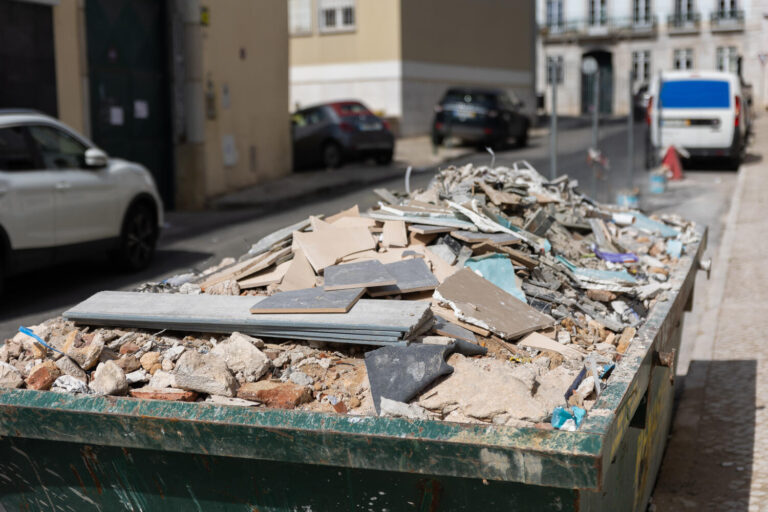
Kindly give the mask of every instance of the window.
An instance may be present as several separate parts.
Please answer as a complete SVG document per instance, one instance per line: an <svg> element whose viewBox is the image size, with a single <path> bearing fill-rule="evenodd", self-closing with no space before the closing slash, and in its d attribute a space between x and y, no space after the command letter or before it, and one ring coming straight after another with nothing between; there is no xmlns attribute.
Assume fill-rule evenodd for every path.
<svg viewBox="0 0 768 512"><path fill-rule="evenodd" d="M633 0L633 24L651 24L651 0Z"/></svg>
<svg viewBox="0 0 768 512"><path fill-rule="evenodd" d="M673 65L674 69L679 70L689 70L693 69L693 49L674 49Z"/></svg>
<svg viewBox="0 0 768 512"><path fill-rule="evenodd" d="M729 82L720 80L677 80L663 82L660 96L662 107L666 109L673 108L728 108L730 105Z"/></svg>
<svg viewBox="0 0 768 512"><path fill-rule="evenodd" d="M31 137L38 147L43 161L45 169L80 169L85 168L84 154L87 147L64 132L56 128L49 126L30 126L29 131Z"/></svg>
<svg viewBox="0 0 768 512"><path fill-rule="evenodd" d="M632 52L632 69L635 80L648 83L650 79L651 73L650 51L646 50L644 51L636 51Z"/></svg>
<svg viewBox="0 0 768 512"><path fill-rule="evenodd" d="M718 47L716 50L716 66L718 71L725 71L735 73L738 71L738 61L739 57L737 52L737 48L733 46L727 47Z"/></svg>
<svg viewBox="0 0 768 512"><path fill-rule="evenodd" d="M552 72L555 70L556 74L555 73L556 83L561 85L564 81L564 62L562 56L547 56L547 66L546 70L547 84L552 84L553 80Z"/></svg>
<svg viewBox="0 0 768 512"><path fill-rule="evenodd" d="M688 21L691 21L694 13L694 9L693 0L675 0L675 7L674 12L677 19Z"/></svg>
<svg viewBox="0 0 768 512"><path fill-rule="evenodd" d="M737 0L718 0L717 7L717 17L722 19L733 18L737 17L738 13L738 4Z"/></svg>
<svg viewBox="0 0 768 512"><path fill-rule="evenodd" d="M312 0L289 0L289 33L293 35L312 34Z"/></svg>
<svg viewBox="0 0 768 512"><path fill-rule="evenodd" d="M550 30L563 28L564 23L563 14L563 0L546 0L546 25Z"/></svg>
<svg viewBox="0 0 768 512"><path fill-rule="evenodd" d="M26 129L21 127L0 128L0 171L15 171L32 170L38 168L34 153L28 139Z"/></svg>
<svg viewBox="0 0 768 512"><path fill-rule="evenodd" d="M607 0L589 0L589 23L591 26L602 25L607 25Z"/></svg>
<svg viewBox="0 0 768 512"><path fill-rule="evenodd" d="M355 0L318 0L319 24L321 32L333 32L354 30L355 26Z"/></svg>

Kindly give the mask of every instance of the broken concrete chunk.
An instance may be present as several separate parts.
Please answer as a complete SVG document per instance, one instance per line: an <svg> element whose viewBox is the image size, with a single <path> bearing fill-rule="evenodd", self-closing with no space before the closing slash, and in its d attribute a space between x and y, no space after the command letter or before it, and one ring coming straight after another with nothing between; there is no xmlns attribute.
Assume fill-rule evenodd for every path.
<svg viewBox="0 0 768 512"><path fill-rule="evenodd" d="M106 395L122 395L126 393L128 386L125 374L121 368L113 361L108 361L99 364L91 379L90 388L96 392Z"/></svg>
<svg viewBox="0 0 768 512"><path fill-rule="evenodd" d="M13 366L4 362L0 362L0 388L10 388L12 389L20 387L24 381L20 372Z"/></svg>
<svg viewBox="0 0 768 512"><path fill-rule="evenodd" d="M105 345L103 338L99 333L92 338L91 342L81 347L69 346L72 347L64 351L82 370L91 370L98 362Z"/></svg>
<svg viewBox="0 0 768 512"><path fill-rule="evenodd" d="M186 349L186 347L182 345L177 345L172 347L164 352L163 356L163 360L168 360L172 362L176 362Z"/></svg>
<svg viewBox="0 0 768 512"><path fill-rule="evenodd" d="M176 377L174 374L161 370L157 370L152 376L149 382L149 386L155 388L172 388L177 387L176 382Z"/></svg>
<svg viewBox="0 0 768 512"><path fill-rule="evenodd" d="M126 374L126 379L129 385L133 385L138 383L142 383L149 382L150 378L151 378L150 374L143 369L140 369Z"/></svg>
<svg viewBox="0 0 768 512"><path fill-rule="evenodd" d="M602 302L610 302L616 300L617 295L611 291L598 289L588 289L587 292L587 297L592 300Z"/></svg>
<svg viewBox="0 0 768 512"><path fill-rule="evenodd" d="M634 337L636 333L636 329L633 327L626 327L622 333L619 339L617 347L617 353L624 354L627 350L630 343Z"/></svg>
<svg viewBox="0 0 768 512"><path fill-rule="evenodd" d="M242 340L246 341L250 343L256 347L260 349L266 345L262 339L257 338L238 332L234 332L229 336L229 341Z"/></svg>
<svg viewBox="0 0 768 512"><path fill-rule="evenodd" d="M74 377L82 381L83 382L87 382L87 376L85 372L73 361L68 357L64 356L57 360L56 363L62 374Z"/></svg>
<svg viewBox="0 0 768 512"><path fill-rule="evenodd" d="M237 382L223 359L213 354L202 355L193 351L186 351L177 362L175 371L176 387L208 394L215 394L233 397L237 386Z"/></svg>
<svg viewBox="0 0 768 512"><path fill-rule="evenodd" d="M237 396L243 399L257 401L263 403L269 407L287 409L291 409L301 404L308 402L312 400L312 394L308 388L291 383L282 383L267 381L258 381L260 382L247 383L240 387Z"/></svg>
<svg viewBox="0 0 768 512"><path fill-rule="evenodd" d="M47 360L33 367L26 380L27 388L37 390L49 390L54 382L62 373L53 361Z"/></svg>
<svg viewBox="0 0 768 512"><path fill-rule="evenodd" d="M310 386L314 383L314 379L303 372L299 371L295 371L290 373L289 380L292 382L300 386Z"/></svg>
<svg viewBox="0 0 768 512"><path fill-rule="evenodd" d="M155 372L161 368L161 354L158 352L148 352L140 357L140 363L144 370L151 373Z"/></svg>
<svg viewBox="0 0 768 512"><path fill-rule="evenodd" d="M210 295L225 295L236 296L240 294L240 288L236 280L225 280L206 288L205 292Z"/></svg>
<svg viewBox="0 0 768 512"><path fill-rule="evenodd" d="M51 388L51 391L58 392L63 392L85 394L91 393L91 390L85 382L77 378L70 375L62 375L56 379Z"/></svg>
<svg viewBox="0 0 768 512"><path fill-rule="evenodd" d="M415 404L409 404L388 399L389 398L382 398L380 404L381 411L380 415L384 417L391 417L424 420L430 419L429 415L425 409Z"/></svg>
<svg viewBox="0 0 768 512"><path fill-rule="evenodd" d="M250 337L243 335L233 336L219 343L212 349L210 353L221 358L233 373L242 372L246 381L251 382L258 380L268 371L271 366L270 359L250 341Z"/></svg>

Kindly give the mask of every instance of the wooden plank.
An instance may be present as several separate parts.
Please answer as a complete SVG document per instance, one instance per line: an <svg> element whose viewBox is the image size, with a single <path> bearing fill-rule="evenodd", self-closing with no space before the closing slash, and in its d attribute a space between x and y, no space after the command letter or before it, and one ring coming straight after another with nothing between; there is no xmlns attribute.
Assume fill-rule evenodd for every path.
<svg viewBox="0 0 768 512"><path fill-rule="evenodd" d="M405 226L405 222L401 221L385 221L382 238L383 245L389 247L406 247L408 244L408 239Z"/></svg>
<svg viewBox="0 0 768 512"><path fill-rule="evenodd" d="M273 313L291 314L302 313L346 313L354 305L364 292L364 288L329 291L319 288L308 288L304 289L277 293L266 298L250 308L250 312L254 314Z"/></svg>
<svg viewBox="0 0 768 512"><path fill-rule="evenodd" d="M281 282L285 275L292 261L287 261L280 264L274 269L268 272L243 280L237 282L241 289L246 289L262 287Z"/></svg>
<svg viewBox="0 0 768 512"><path fill-rule="evenodd" d="M64 313L67 319L88 324L180 330L191 332L245 332L249 329L271 327L292 328L297 327L331 329L369 329L408 332L432 315L428 304L422 302L374 299L361 299L345 314L270 314L254 315L249 312L249 308L267 297L170 294L107 291L97 293Z"/></svg>
<svg viewBox="0 0 768 512"><path fill-rule="evenodd" d="M389 274L395 278L396 283L390 286L385 286L369 290L369 294L373 297L430 290L435 289L439 284L439 282L422 258L415 258L387 264L383 266Z"/></svg>
<svg viewBox="0 0 768 512"><path fill-rule="evenodd" d="M469 243L480 243L484 242L489 243L493 243L499 245L508 245L520 243L520 237L504 233L489 233L475 232L459 230L455 230L449 234L454 238Z"/></svg>
<svg viewBox="0 0 768 512"><path fill-rule="evenodd" d="M529 347L537 350L554 351L570 359L582 360L585 355L575 348L569 347L536 332L532 332L518 342L518 346Z"/></svg>
<svg viewBox="0 0 768 512"><path fill-rule="evenodd" d="M412 232L420 234L437 234L450 232L455 230L454 228L443 226L434 226L423 224L412 224L407 227Z"/></svg>
<svg viewBox="0 0 768 512"><path fill-rule="evenodd" d="M298 246L304 251L305 255L314 269L318 273L322 272L325 267L336 264L343 257L357 252L374 249L376 245L374 240L367 228L362 227L352 228L338 228L332 227L318 232L304 233L297 232L294 236Z"/></svg>
<svg viewBox="0 0 768 512"><path fill-rule="evenodd" d="M533 331L551 326L556 322L552 318L539 312L465 267L449 277L435 290L435 298L442 304L447 305L457 313L458 318L467 323L473 324L489 330L504 339L513 339Z"/></svg>
<svg viewBox="0 0 768 512"><path fill-rule="evenodd" d="M305 256L303 250L299 249L294 254L294 256L289 265L283 278L278 287L278 291L290 291L299 289L312 288L315 284L316 276L311 266Z"/></svg>
<svg viewBox="0 0 768 512"><path fill-rule="evenodd" d="M463 340L468 342L477 343L477 339L474 333L468 329L442 318L438 318L433 329L437 334Z"/></svg>
<svg viewBox="0 0 768 512"><path fill-rule="evenodd" d="M387 271L387 268L380 261L374 260L370 260L340 265L335 265L327 267L324 274L325 278L324 289L328 291L358 288L386 287L397 283L397 279Z"/></svg>
<svg viewBox="0 0 768 512"><path fill-rule="evenodd" d="M207 278L200 286L204 290L216 284L229 280L238 280L265 269L274 264L277 260L286 256L291 252L291 248L287 247L282 249L253 257L225 269Z"/></svg>
<svg viewBox="0 0 768 512"><path fill-rule="evenodd" d="M435 316L466 329L479 335L485 337L489 337L492 332L477 326L463 322L457 317L453 311L438 304L433 303L431 308Z"/></svg>
<svg viewBox="0 0 768 512"><path fill-rule="evenodd" d="M516 205L520 203L522 198L517 194L496 190L481 180L476 181L485 194L492 202L498 206L511 205Z"/></svg>

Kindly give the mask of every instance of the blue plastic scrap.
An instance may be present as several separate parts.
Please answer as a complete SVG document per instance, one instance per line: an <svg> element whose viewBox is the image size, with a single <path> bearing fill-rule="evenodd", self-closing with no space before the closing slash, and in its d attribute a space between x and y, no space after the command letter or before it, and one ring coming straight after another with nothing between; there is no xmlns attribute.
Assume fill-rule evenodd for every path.
<svg viewBox="0 0 768 512"><path fill-rule="evenodd" d="M37 335L30 329L21 325L19 328L19 332L26 335L31 337L44 346L49 349L60 354L67 355L51 346L45 342L42 338Z"/></svg>
<svg viewBox="0 0 768 512"><path fill-rule="evenodd" d="M629 274L626 270L616 271L593 269L578 267L563 257L558 255L556 259L567 267L570 271L574 273L576 277L588 281L595 281L635 285L637 282L636 278Z"/></svg>
<svg viewBox="0 0 768 512"><path fill-rule="evenodd" d="M593 246L593 251L596 256L601 259L609 262L616 263L630 263L637 262L638 258L635 254L631 253L615 253L598 250L597 246Z"/></svg>
<svg viewBox="0 0 768 512"><path fill-rule="evenodd" d="M519 287L515 279L515 274L513 265L507 256L499 254L493 254L483 257L471 258L466 261L465 266L521 301L527 303L526 297L523 291Z"/></svg>
<svg viewBox="0 0 768 512"><path fill-rule="evenodd" d="M683 249L683 245L682 241L678 240L671 240L667 242L666 253L671 257L678 260L681 256Z"/></svg>
<svg viewBox="0 0 768 512"><path fill-rule="evenodd" d="M557 406L553 412L551 422L552 426L557 429L562 430L574 431L579 428L586 414L586 410L577 406L573 406L570 411L563 407Z"/></svg>
<svg viewBox="0 0 768 512"><path fill-rule="evenodd" d="M679 231L661 222L656 221L638 212L633 212L631 213L634 217L634 221L632 225L638 229L651 233L658 234L665 238L672 238L677 236L681 233Z"/></svg>

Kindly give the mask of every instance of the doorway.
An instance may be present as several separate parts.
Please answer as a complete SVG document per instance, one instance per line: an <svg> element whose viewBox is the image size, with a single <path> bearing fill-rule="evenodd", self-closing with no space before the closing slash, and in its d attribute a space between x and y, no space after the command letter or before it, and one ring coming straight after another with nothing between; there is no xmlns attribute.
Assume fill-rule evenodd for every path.
<svg viewBox="0 0 768 512"><path fill-rule="evenodd" d="M612 53L604 50L595 50L583 54L583 59L590 57L594 58L597 62L598 66L598 75L591 75L581 74L581 110L582 114L590 114L593 98L593 89L595 76L599 77L600 83L600 91L599 112L602 114L611 114L613 103L613 78Z"/></svg>

